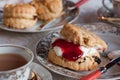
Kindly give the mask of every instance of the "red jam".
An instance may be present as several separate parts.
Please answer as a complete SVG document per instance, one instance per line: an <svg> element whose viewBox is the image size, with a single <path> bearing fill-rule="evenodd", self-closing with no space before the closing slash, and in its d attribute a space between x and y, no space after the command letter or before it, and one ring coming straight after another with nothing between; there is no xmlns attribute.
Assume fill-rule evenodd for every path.
<svg viewBox="0 0 120 80"><path fill-rule="evenodd" d="M76 44L71 43L73 42L67 42L66 40L62 39L56 39L54 43L52 43L52 47L56 46L60 47L63 53L62 52L62 57L63 57L68 60L73 61L75 61L83 55L83 53L80 49L79 46L81 45Z"/></svg>

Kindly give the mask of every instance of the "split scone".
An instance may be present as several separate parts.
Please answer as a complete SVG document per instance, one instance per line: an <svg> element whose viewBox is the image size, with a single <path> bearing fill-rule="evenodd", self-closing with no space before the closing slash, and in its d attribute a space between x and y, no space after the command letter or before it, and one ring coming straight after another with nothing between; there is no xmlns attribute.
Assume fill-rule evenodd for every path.
<svg viewBox="0 0 120 80"><path fill-rule="evenodd" d="M74 25L70 24L65 24L60 33L60 37L53 40L51 44L51 49L49 51L48 55L48 59L53 63L63 67L78 71L91 70L97 67L100 63L101 62L100 57L99 50L102 51L106 50L107 46L106 44L101 38L94 34L84 29L85 28L78 27Z"/></svg>
<svg viewBox="0 0 120 80"><path fill-rule="evenodd" d="M63 8L62 0L34 0L31 2L31 6L32 5L36 8L39 20L40 19L41 20L48 21L57 17L60 16L61 12L62 12Z"/></svg>
<svg viewBox="0 0 120 80"><path fill-rule="evenodd" d="M18 29L22 29L29 28L36 24L37 20L37 18L36 9L32 6L29 4L19 3L21 4L7 4L4 6L3 17L3 23L8 27Z"/></svg>

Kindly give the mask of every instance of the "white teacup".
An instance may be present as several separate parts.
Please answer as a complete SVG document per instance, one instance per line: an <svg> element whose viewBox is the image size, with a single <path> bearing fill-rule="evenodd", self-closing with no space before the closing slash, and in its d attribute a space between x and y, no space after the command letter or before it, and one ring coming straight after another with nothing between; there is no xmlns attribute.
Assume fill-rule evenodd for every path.
<svg viewBox="0 0 120 80"><path fill-rule="evenodd" d="M6 64L10 66L12 66L9 64L12 64L12 62L8 64L7 62L5 65L3 64L5 63L0 63L1 64L2 64L1 66L0 64L0 71L1 69L0 74L0 80L28 80L30 72L30 67L29 67L32 62L34 57L33 52L29 49L25 47L11 44L1 44L0 47L0 57L4 57L3 56L6 58L0 59L1 60L5 59L4 60L5 60L12 56L12 58L10 58L10 59L14 58L13 59L15 58L15 60L13 60L13 63L15 62L15 64L19 64L17 63L22 64L24 65L21 65L18 67L11 69L5 70L1 68L3 67L2 65L7 66L6 65ZM13 58L13 55L13 54L18 56L19 57L21 56L22 58L17 59L18 58L14 56ZM23 62L20 62L22 60L23 61L23 57L27 62L23 64ZM8 56L8 58L5 57ZM8 67L4 68L6 69ZM12 61L12 60L8 60L11 61ZM14 61L16 60L16 62Z"/></svg>
<svg viewBox="0 0 120 80"><path fill-rule="evenodd" d="M114 16L116 17L120 17L120 0L109 0L112 4ZM105 8L111 12L111 9L107 6L109 5L105 4L106 3L104 2L108 0L102 0L102 3Z"/></svg>

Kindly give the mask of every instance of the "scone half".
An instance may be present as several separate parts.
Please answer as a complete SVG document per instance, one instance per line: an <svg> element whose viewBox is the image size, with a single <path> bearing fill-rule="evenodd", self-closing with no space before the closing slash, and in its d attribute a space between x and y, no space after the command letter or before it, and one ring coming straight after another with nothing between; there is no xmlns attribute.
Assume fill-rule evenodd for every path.
<svg viewBox="0 0 120 80"><path fill-rule="evenodd" d="M3 17L3 24L10 28L19 29L24 29L33 27L37 22L37 18L36 15L37 17L36 9L32 6L30 4L24 3L20 3L18 4L7 4L4 6Z"/></svg>
<svg viewBox="0 0 120 80"><path fill-rule="evenodd" d="M64 39L70 42L73 42L75 44L79 44L83 46L90 47L94 47L98 48L98 50L106 51L105 50L107 49L107 45L105 41L101 38L95 34L91 33L93 32L88 31L82 27L79 27L75 25L71 24L65 24L60 33L61 35L61 37L62 35Z"/></svg>
<svg viewBox="0 0 120 80"><path fill-rule="evenodd" d="M18 3L20 4L6 4L4 7L4 11L3 11L5 19L6 18L10 18L10 17L14 18L18 18L31 19L35 19L33 18L37 16L36 9L32 6L31 5L26 3L27 4L23 3Z"/></svg>
<svg viewBox="0 0 120 80"><path fill-rule="evenodd" d="M33 0L30 4L34 6L36 9L37 15L38 13L38 18L41 20L48 21L60 16L63 10L63 5L62 0Z"/></svg>
<svg viewBox="0 0 120 80"><path fill-rule="evenodd" d="M98 52L94 53L91 55L80 58L78 60L74 61L70 61L62 57L56 55L55 51L52 49L51 48L48 54L48 57L49 61L53 62L52 63L66 68L77 71L85 71L92 70L96 68L97 68L100 63L101 62L99 53Z"/></svg>

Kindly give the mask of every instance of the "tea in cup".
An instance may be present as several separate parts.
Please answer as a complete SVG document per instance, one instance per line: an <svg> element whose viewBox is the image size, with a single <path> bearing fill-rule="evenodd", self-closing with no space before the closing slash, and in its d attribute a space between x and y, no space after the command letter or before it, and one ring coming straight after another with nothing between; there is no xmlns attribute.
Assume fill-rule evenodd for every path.
<svg viewBox="0 0 120 80"><path fill-rule="evenodd" d="M112 5L112 8L113 10L110 9L106 3L105 5L105 1L108 1L106 0L102 0L102 3L104 7L112 13L114 13L114 17L120 17L120 0L109 0Z"/></svg>
<svg viewBox="0 0 120 80"><path fill-rule="evenodd" d="M31 50L25 47L11 44L1 44L0 47L0 80L28 80L30 72L30 67L29 67L33 60L34 56Z"/></svg>

